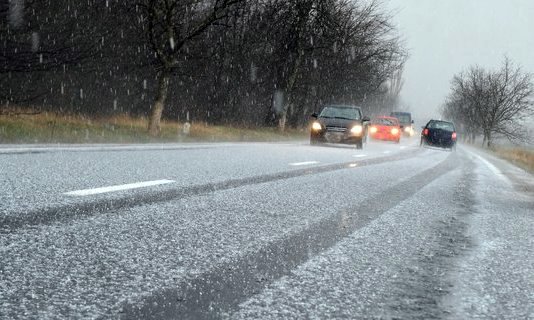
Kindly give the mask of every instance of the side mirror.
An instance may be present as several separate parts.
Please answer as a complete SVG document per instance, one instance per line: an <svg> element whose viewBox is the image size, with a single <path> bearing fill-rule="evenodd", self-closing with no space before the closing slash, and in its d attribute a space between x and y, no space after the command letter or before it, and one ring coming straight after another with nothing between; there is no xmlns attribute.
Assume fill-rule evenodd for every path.
<svg viewBox="0 0 534 320"><path fill-rule="evenodd" d="M311 114L311 117L317 119L318 118L318 114L315 112Z"/></svg>
<svg viewBox="0 0 534 320"><path fill-rule="evenodd" d="M369 122L370 120L371 119L367 116L364 116L362 119L363 122Z"/></svg>
<svg viewBox="0 0 534 320"><path fill-rule="evenodd" d="M414 120L411 120L411 123L414 124Z"/></svg>

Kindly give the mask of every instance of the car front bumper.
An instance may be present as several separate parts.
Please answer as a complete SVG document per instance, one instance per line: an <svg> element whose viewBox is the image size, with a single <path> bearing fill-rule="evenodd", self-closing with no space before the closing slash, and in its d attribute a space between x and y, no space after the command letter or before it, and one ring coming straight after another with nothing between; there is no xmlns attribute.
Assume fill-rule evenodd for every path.
<svg viewBox="0 0 534 320"><path fill-rule="evenodd" d="M380 140L397 141L401 138L400 137L399 135L395 135L383 133L373 133L375 134L370 134L370 137L373 139Z"/></svg>
<svg viewBox="0 0 534 320"><path fill-rule="evenodd" d="M326 131L327 130L319 131L312 131L310 136L312 140L313 139L317 141L333 143L347 143L349 144L362 142L363 140L364 133L358 134L354 134L349 131L342 132Z"/></svg>

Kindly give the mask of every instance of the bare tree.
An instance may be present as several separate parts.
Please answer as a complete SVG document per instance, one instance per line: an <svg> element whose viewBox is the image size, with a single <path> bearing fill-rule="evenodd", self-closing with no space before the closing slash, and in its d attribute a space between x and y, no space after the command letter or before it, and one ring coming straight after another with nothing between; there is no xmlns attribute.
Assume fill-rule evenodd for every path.
<svg viewBox="0 0 534 320"><path fill-rule="evenodd" d="M276 69L273 100L279 128L283 130L289 117L296 115L300 118L303 110L303 105L315 105L321 101L355 103L361 103L368 97L384 93L384 86L403 66L406 56L400 40L395 33L395 29L390 23L390 16L382 10L379 1L312 0L278 1L272 0L269 9L274 13L264 19L273 38L268 38L274 51L271 60ZM298 108L302 112L295 112Z"/></svg>
<svg viewBox="0 0 534 320"><path fill-rule="evenodd" d="M297 79L302 69L305 59L305 55L310 45L310 41L312 24L319 13L318 9L322 2L326 2L321 0L273 0L264 2L264 10L265 26L269 29L268 38L268 45L273 52L271 56L271 62L274 68L275 94L273 94L273 108L278 119L278 126L280 130L284 131L287 121L287 115L294 103L294 90L297 83Z"/></svg>
<svg viewBox="0 0 534 320"><path fill-rule="evenodd" d="M151 109L148 128L151 135L158 135L160 131L160 123L168 93L169 84L172 76L180 66L180 62L187 56L188 45L195 39L204 33L208 28L227 16L230 7L244 0L140 0L132 9L141 22L141 29L154 55L154 67L157 72L158 85L156 91L156 97Z"/></svg>
<svg viewBox="0 0 534 320"><path fill-rule="evenodd" d="M521 121L534 112L532 98L534 91L531 74L523 72L520 67L514 67L509 59L505 58L499 70L489 71L479 67L471 67L467 72L454 77L452 81L451 92L443 109L443 115L454 119L467 129L472 134L479 130L483 133L483 146L491 147L495 135L503 136L511 140L526 140L525 132L521 126Z"/></svg>
<svg viewBox="0 0 534 320"><path fill-rule="evenodd" d="M451 84L451 92L447 98L445 103L442 109L442 113L444 117L455 122L463 134L461 135L471 143L475 142L477 134L481 133L482 123L480 118L480 114L484 104L485 104L483 91L487 90L487 85L485 81L485 71L481 67L473 66L467 71L453 77Z"/></svg>
<svg viewBox="0 0 534 320"><path fill-rule="evenodd" d="M523 72L520 67L514 67L509 59L506 57L499 71L488 74L488 80L490 88L488 95L489 102L483 110L483 120L484 140L489 148L492 142L492 134L499 134L503 135L511 140L521 140L525 138L523 130L522 131L518 122L533 112L533 102L531 99L534 92L533 87L531 74Z"/></svg>
<svg viewBox="0 0 534 320"><path fill-rule="evenodd" d="M3 17L13 13L15 18L0 19L0 101L31 101L40 109L96 115L127 113L134 115L148 115L150 132L157 135L161 117L176 119L190 113L190 119L219 124L301 126L306 124L310 113L323 103L362 104L367 110L380 109L392 103L401 82L398 76L406 57L403 46L390 22L390 15L381 8L379 0L160 0L108 1L90 0L76 3L58 0L0 0L0 13ZM24 11L17 6L12 3L24 4ZM279 108L273 113L273 100Z"/></svg>

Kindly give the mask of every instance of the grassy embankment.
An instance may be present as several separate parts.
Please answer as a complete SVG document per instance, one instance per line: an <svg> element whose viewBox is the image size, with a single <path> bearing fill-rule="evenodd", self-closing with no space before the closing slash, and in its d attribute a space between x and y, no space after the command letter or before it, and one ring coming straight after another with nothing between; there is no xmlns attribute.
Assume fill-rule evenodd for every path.
<svg viewBox="0 0 534 320"><path fill-rule="evenodd" d="M192 123L189 136L181 134L183 124L170 121L162 121L160 137L150 137L147 132L147 120L143 118L134 118L123 115L96 119L72 115L58 116L53 113L44 113L32 114L26 110L17 110L0 114L0 143L138 143L161 142L205 142L236 141L279 141L297 139L304 139L306 135L305 131L290 129L283 133L278 132L275 128L253 128L207 125L203 123Z"/></svg>
<svg viewBox="0 0 534 320"><path fill-rule="evenodd" d="M534 173L534 149L526 147L502 146L498 146L491 147L490 151L499 157L509 161L517 166L522 168L531 173Z"/></svg>

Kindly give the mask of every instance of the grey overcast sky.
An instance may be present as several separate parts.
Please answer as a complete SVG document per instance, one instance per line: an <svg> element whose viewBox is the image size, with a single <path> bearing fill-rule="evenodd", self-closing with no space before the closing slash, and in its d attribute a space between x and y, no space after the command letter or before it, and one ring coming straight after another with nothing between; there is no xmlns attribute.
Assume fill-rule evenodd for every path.
<svg viewBox="0 0 534 320"><path fill-rule="evenodd" d="M521 65L526 72L534 73L534 0L383 0L385 6L395 14L394 21L406 43L410 53L404 72L404 86L401 94L403 103L409 107L418 122L434 117L439 117L439 109L449 91L450 78L470 66L477 64L484 67L497 68L506 54L515 63Z"/></svg>

